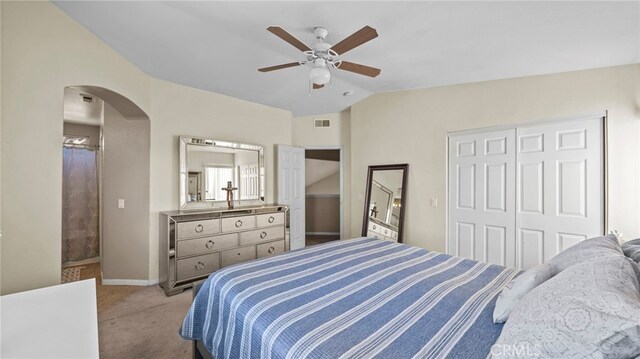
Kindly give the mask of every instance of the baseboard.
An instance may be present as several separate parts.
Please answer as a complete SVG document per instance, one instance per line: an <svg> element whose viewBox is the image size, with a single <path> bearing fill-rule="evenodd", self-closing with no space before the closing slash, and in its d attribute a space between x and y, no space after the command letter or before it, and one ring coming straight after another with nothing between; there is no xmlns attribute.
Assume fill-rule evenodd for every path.
<svg viewBox="0 0 640 359"><path fill-rule="evenodd" d="M102 285L116 285L139 286L147 286L154 285L159 283L158 279L143 280L131 279L106 279L102 278Z"/></svg>
<svg viewBox="0 0 640 359"><path fill-rule="evenodd" d="M62 264L62 268L66 268L71 267L85 265L89 264L98 263L100 262L100 258L99 256L87 259L78 261L72 261L66 262Z"/></svg>
<svg viewBox="0 0 640 359"><path fill-rule="evenodd" d="M309 235L316 235L320 236L324 235L329 236L329 235L334 236L340 236L340 232L307 232L304 234Z"/></svg>

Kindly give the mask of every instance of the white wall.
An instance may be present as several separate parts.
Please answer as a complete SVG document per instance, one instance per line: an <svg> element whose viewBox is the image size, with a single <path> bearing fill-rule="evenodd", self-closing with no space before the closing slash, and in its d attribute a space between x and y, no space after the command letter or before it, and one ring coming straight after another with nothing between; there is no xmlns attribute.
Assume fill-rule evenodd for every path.
<svg viewBox="0 0 640 359"><path fill-rule="evenodd" d="M405 243L440 251L445 251L446 197L446 132L482 127L564 117L574 117L582 114L609 111L608 146L609 156L609 227L620 231L630 238L640 237L640 158L640 64L550 75L493 81L374 95L354 105L351 110L352 200L352 234L358 232L361 227L362 210L367 166L377 164L410 163L405 214ZM371 141L384 139L388 146L371 146ZM439 199L439 206L435 208L430 206L430 198Z"/></svg>
<svg viewBox="0 0 640 359"><path fill-rule="evenodd" d="M351 176L351 163L352 159L351 148L351 115L349 111L345 111L338 113L333 113L311 116L298 117L294 118L292 123L293 135L292 141L295 146L307 147L320 146L342 146L343 171L343 188L344 196L342 204L343 208L344 238L351 238L354 236L359 236L360 230L352 233L350 224L353 211L352 206L351 185L352 181ZM331 119L331 127L327 128L314 128L314 119Z"/></svg>
<svg viewBox="0 0 640 359"><path fill-rule="evenodd" d="M153 79L141 71L100 40L49 2L1 2L1 102L1 164L2 180L0 194L2 219L1 294L58 284L60 280L61 252L61 205L63 109L63 93L66 86L90 85L104 87L127 97L149 115L151 128L150 159L150 192L149 235L144 244L149 252L148 271L150 281L158 279L158 212L178 208L178 135L196 135L265 145L267 172L266 201L274 201L273 148L274 143L291 144L292 129L290 112ZM24 146L28 142L38 146Z"/></svg>

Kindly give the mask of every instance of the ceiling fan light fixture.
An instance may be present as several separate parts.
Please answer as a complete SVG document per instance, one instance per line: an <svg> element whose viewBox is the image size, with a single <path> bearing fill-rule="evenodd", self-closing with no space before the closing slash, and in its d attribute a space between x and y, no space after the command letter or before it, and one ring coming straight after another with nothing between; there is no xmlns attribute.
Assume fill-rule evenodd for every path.
<svg viewBox="0 0 640 359"><path fill-rule="evenodd" d="M330 81L331 75L328 69L321 67L316 67L311 70L309 74L309 78L311 82L316 84L318 85L322 85L326 84Z"/></svg>
<svg viewBox="0 0 640 359"><path fill-rule="evenodd" d="M310 71L309 76L309 80L313 83L320 85L324 85L328 83L331 79L331 75L330 71L326 68L326 64L323 59L322 64L316 62L316 66Z"/></svg>

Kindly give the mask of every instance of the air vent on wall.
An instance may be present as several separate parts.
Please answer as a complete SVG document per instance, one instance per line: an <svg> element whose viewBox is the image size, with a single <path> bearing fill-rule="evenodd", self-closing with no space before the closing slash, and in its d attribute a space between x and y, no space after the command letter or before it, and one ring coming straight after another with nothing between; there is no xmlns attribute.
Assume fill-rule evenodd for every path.
<svg viewBox="0 0 640 359"><path fill-rule="evenodd" d="M93 97L90 96L85 94L80 94L80 95L82 98L84 102L88 103L92 103L93 101Z"/></svg>
<svg viewBox="0 0 640 359"><path fill-rule="evenodd" d="M314 123L314 127L317 128L326 127L330 127L330 120L324 119L326 120L320 119L316 119Z"/></svg>

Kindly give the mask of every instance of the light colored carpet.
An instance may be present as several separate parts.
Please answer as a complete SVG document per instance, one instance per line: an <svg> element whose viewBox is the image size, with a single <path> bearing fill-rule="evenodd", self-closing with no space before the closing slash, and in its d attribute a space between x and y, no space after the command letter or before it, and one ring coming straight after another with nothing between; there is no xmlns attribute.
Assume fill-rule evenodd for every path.
<svg viewBox="0 0 640 359"><path fill-rule="evenodd" d="M190 306L192 294L190 290L168 298L158 285L140 288L108 308L98 313L100 355L101 359L137 358L192 358L192 343L181 338L178 333L182 321Z"/></svg>

